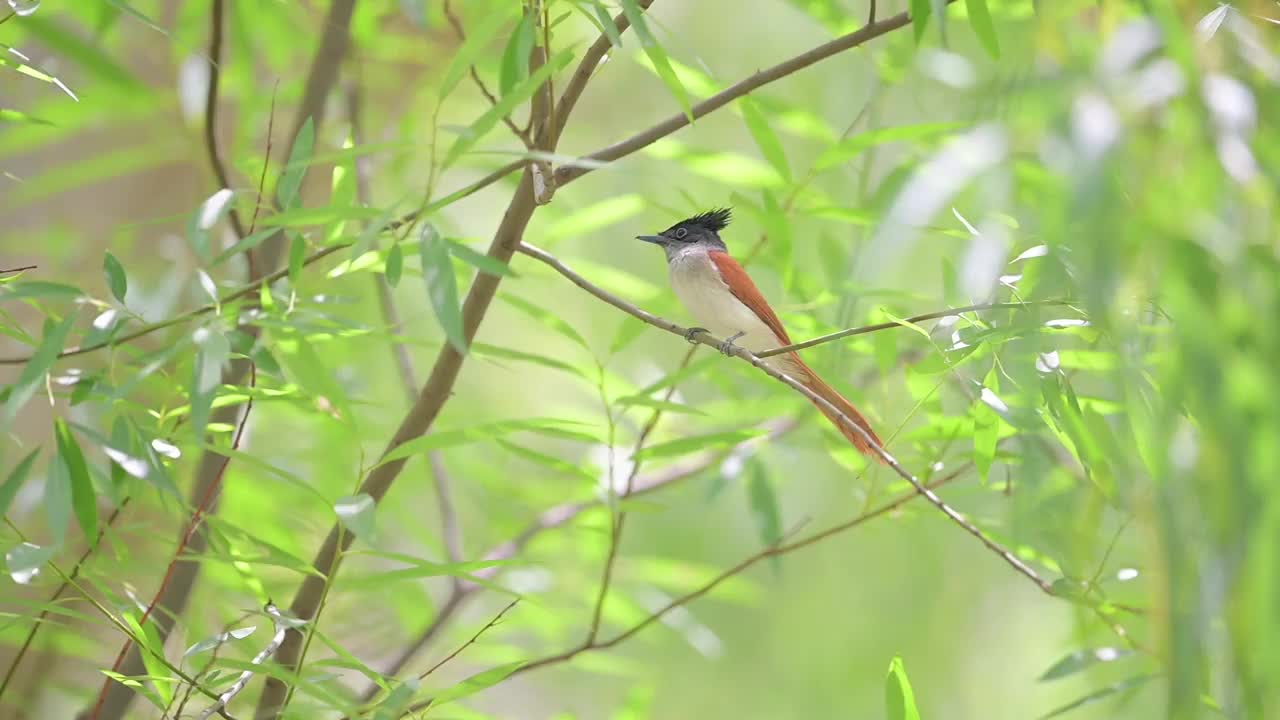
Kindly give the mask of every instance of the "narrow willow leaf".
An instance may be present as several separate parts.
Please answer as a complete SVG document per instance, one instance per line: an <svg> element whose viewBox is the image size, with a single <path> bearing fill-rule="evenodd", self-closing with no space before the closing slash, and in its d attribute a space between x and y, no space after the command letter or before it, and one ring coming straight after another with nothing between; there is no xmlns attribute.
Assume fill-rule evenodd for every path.
<svg viewBox="0 0 1280 720"><path fill-rule="evenodd" d="M644 407L656 409L666 412L673 412L705 415L706 413L693 406L658 399L646 396L632 395L618 398L614 403L624 407Z"/></svg>
<svg viewBox="0 0 1280 720"><path fill-rule="evenodd" d="M472 343L471 348L472 352L483 357L492 357L527 362L568 373L578 378L590 381L587 371L555 357L543 354L533 353L495 345L480 343Z"/></svg>
<svg viewBox="0 0 1280 720"><path fill-rule="evenodd" d="M1098 664L1111 662L1133 655L1132 651L1113 647L1101 647L1092 649L1080 650L1070 653L1052 665L1038 680L1042 682L1056 679L1076 673Z"/></svg>
<svg viewBox="0 0 1280 720"><path fill-rule="evenodd" d="M288 275L291 288L296 288L298 283L305 260L307 246L304 237L299 233L294 233L290 242L288 261Z"/></svg>
<svg viewBox="0 0 1280 720"><path fill-rule="evenodd" d="M454 273L450 259L449 246L430 225L424 225L420 234L419 251L424 282L432 309L450 344L461 354L467 353L467 343Z"/></svg>
<svg viewBox="0 0 1280 720"><path fill-rule="evenodd" d="M925 33L933 5L932 0L909 0L909 6L914 38L917 44L921 41Z"/></svg>
<svg viewBox="0 0 1280 720"><path fill-rule="evenodd" d="M986 50L995 58L999 58L1000 52L998 39L987 4L987 0L966 0L966 8L971 27Z"/></svg>
<svg viewBox="0 0 1280 720"><path fill-rule="evenodd" d="M376 504L372 497L364 493L340 498L334 503L334 510L339 519L346 528L359 538L368 539L373 535L375 524L375 514Z"/></svg>
<svg viewBox="0 0 1280 720"><path fill-rule="evenodd" d="M308 116L299 129L284 170L277 186L277 197L280 207L286 210L290 209L296 200L313 153L315 136L313 118Z"/></svg>
<svg viewBox="0 0 1280 720"><path fill-rule="evenodd" d="M438 93L438 99L443 100L455 89L458 83L480 56L507 21L514 4L502 1L497 8L488 7L481 22L467 27L467 39L455 54L443 77Z"/></svg>
<svg viewBox="0 0 1280 720"><path fill-rule="evenodd" d="M815 162L815 170L823 170L848 161L870 148L887 143L931 140L938 137L947 135L958 129L965 127L964 123L945 122L941 123L928 123L887 127L858 134L837 143L822 153Z"/></svg>
<svg viewBox="0 0 1280 720"><path fill-rule="evenodd" d="M123 303L127 290L127 277L123 267L115 256L108 251L104 256L104 271L109 289L113 296Z"/></svg>
<svg viewBox="0 0 1280 720"><path fill-rule="evenodd" d="M54 126L54 123L28 114L17 110L6 108L0 108L0 122L6 122L28 124L34 124L50 126Z"/></svg>
<svg viewBox="0 0 1280 720"><path fill-rule="evenodd" d="M433 705L439 705L466 697L496 684L505 679L529 661L523 660L506 664L478 673L439 693L433 699Z"/></svg>
<svg viewBox="0 0 1280 720"><path fill-rule="evenodd" d="M645 53L663 82L676 100L691 124L694 120L690 98L687 91L671 66L666 53L656 40L649 29L642 11L635 0L622 0L622 8L625 15L630 22Z"/></svg>
<svg viewBox="0 0 1280 720"><path fill-rule="evenodd" d="M486 274L501 277L513 277L517 275L507 263L475 250L459 242L452 240L446 240L449 253L465 263Z"/></svg>
<svg viewBox="0 0 1280 720"><path fill-rule="evenodd" d="M591 0L592 8L599 23L600 28L607 37L614 48L623 48L623 43L622 37L618 32L613 19L606 8L597 0Z"/></svg>
<svg viewBox="0 0 1280 720"><path fill-rule="evenodd" d="M765 431L758 429L744 429L687 437L642 448L634 455L635 459L647 458L671 457L701 451L721 448L727 445L734 445L761 435Z"/></svg>
<svg viewBox="0 0 1280 720"><path fill-rule="evenodd" d="M5 556L7 569L14 582L21 585L30 584L39 574L44 566L54 555L57 550L56 546L44 547L27 542L23 542L7 552Z"/></svg>
<svg viewBox="0 0 1280 720"><path fill-rule="evenodd" d="M95 493L82 450L65 420L58 418L55 422L55 437L58 455L67 468L70 482L71 500L75 516L89 543L96 539L98 518Z"/></svg>
<svg viewBox="0 0 1280 720"><path fill-rule="evenodd" d="M43 383L44 378L65 346L67 337L75 321L76 314L73 310L67 314L60 323L54 324L51 319L45 321L44 336L39 346L25 365L16 382L11 386L5 411L6 421L13 419L19 410Z"/></svg>
<svg viewBox="0 0 1280 720"><path fill-rule="evenodd" d="M396 685L376 707L373 716L373 720L397 720L405 715L405 710L411 702L419 687L419 679L411 677L407 680Z"/></svg>
<svg viewBox="0 0 1280 720"><path fill-rule="evenodd" d="M572 50L564 50L553 56L550 61L540 67L514 88L469 126L450 148L443 163L445 167L451 166L469 150L505 116L509 114L520 104L536 93L550 77L568 64L573 58Z"/></svg>
<svg viewBox="0 0 1280 720"><path fill-rule="evenodd" d="M193 644L184 653L183 658L211 650L231 641L243 639L256 632L256 626L242 627L223 632Z"/></svg>
<svg viewBox="0 0 1280 720"><path fill-rule="evenodd" d="M0 517L4 516L17 493L28 474L32 465L39 454L41 448L37 447L28 454L16 465L0 488Z"/></svg>
<svg viewBox="0 0 1280 720"><path fill-rule="evenodd" d="M49 462L45 484L43 500L46 519L54 545L61 545L66 536L72 513L72 502L70 480L65 462L60 456L55 455Z"/></svg>
<svg viewBox="0 0 1280 720"><path fill-rule="evenodd" d="M190 428L197 442L202 442L206 424L211 407L221 380L222 367L230 355L230 343L223 333L214 328L203 327L196 330L192 337L197 347L197 351L189 393L190 413Z"/></svg>
<svg viewBox="0 0 1280 720"><path fill-rule="evenodd" d="M69 299L85 295L84 291L77 287L67 284L43 281L23 281L19 282L10 282L0 286L4 290L4 294L0 295L0 299L5 301L29 298L52 297Z"/></svg>
<svg viewBox="0 0 1280 720"><path fill-rule="evenodd" d="M505 96L521 81L528 76L530 54L535 41L535 12L526 12L509 39L502 57L499 76L499 96Z"/></svg>
<svg viewBox="0 0 1280 720"><path fill-rule="evenodd" d="M397 244L391 247L387 256L384 267L384 275L388 284L393 288L397 286L402 275L403 267L403 254L400 246Z"/></svg>
<svg viewBox="0 0 1280 720"><path fill-rule="evenodd" d="M409 457L418 454L449 447L497 438L515 432L526 431L545 432L552 428L565 426L567 421L551 418L499 421L459 429L436 431L413 439L399 445L387 452L379 461L379 465Z"/></svg>
<svg viewBox="0 0 1280 720"><path fill-rule="evenodd" d="M1040 717L1039 720L1045 720L1062 715L1068 712L1099 701L1121 692L1138 687L1155 677L1154 675L1146 674L1128 678L1086 695L1072 702L1062 706Z"/></svg>
<svg viewBox="0 0 1280 720"><path fill-rule="evenodd" d="M920 716L915 702L913 690L908 677L901 657L895 656L891 662L886 680L885 690L886 716L889 720L920 720Z"/></svg>
<svg viewBox="0 0 1280 720"><path fill-rule="evenodd" d="M590 347L583 336L566 321L558 315L519 297L508 294L502 294L499 298L549 328L571 340L586 350L590 351Z"/></svg>
<svg viewBox="0 0 1280 720"><path fill-rule="evenodd" d="M781 142L770 126L768 120L756 101L749 96L744 96L740 103L744 119L749 131L764 157L783 179L790 183L792 178L788 162Z"/></svg>
<svg viewBox="0 0 1280 720"><path fill-rule="evenodd" d="M761 462L757 461L752 463L748 488L749 505L762 544L769 546L777 542L782 536L781 519L777 496Z"/></svg>
<svg viewBox="0 0 1280 720"><path fill-rule="evenodd" d="M269 228L254 232L239 240L216 256L210 262L211 266L216 266L237 255L254 249L267 239L280 231L274 228ZM263 287L268 286L264 283Z"/></svg>
<svg viewBox="0 0 1280 720"><path fill-rule="evenodd" d="M632 217L642 212L646 206L645 198L637 193L626 193L610 197L575 210L549 225L542 237L547 242L568 238L578 238Z"/></svg>

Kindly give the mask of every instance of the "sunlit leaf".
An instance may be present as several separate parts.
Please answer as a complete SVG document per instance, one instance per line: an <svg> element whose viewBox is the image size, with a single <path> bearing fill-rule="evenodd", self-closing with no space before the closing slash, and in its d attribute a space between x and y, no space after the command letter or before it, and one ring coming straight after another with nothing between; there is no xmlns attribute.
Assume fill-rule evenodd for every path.
<svg viewBox="0 0 1280 720"><path fill-rule="evenodd" d="M256 626L243 627L222 632L193 644L185 651L183 656L187 657L212 650L229 642L246 638L256 631Z"/></svg>
<svg viewBox="0 0 1280 720"><path fill-rule="evenodd" d="M66 466L70 482L71 500L75 516L88 541L92 543L96 540L98 519L95 493L83 453L68 424L61 418L56 418L55 423L55 438L59 460Z"/></svg>
<svg viewBox="0 0 1280 720"><path fill-rule="evenodd" d="M535 24L536 12L526 12L509 39L501 60L499 79L499 95L506 95L522 80L528 76L530 54L535 42Z"/></svg>
<svg viewBox="0 0 1280 720"><path fill-rule="evenodd" d="M450 94L471 67L485 50L487 46L497 35L510 16L511 11L515 6L509 3L489 3L479 23L474 23L467 28L467 39L454 55L443 75L437 98L441 101Z"/></svg>
<svg viewBox="0 0 1280 720"><path fill-rule="evenodd" d="M419 254L424 281L429 301L437 319L449 342L461 354L466 354L468 342L463 327L463 321L453 269L450 259L449 245L429 226L423 226L419 241Z"/></svg>
<svg viewBox="0 0 1280 720"><path fill-rule="evenodd" d="M360 538L367 539L373 535L375 524L375 516L376 504L372 497L364 493L340 498L334 503L334 510L339 519L346 528Z"/></svg>
<svg viewBox="0 0 1280 720"><path fill-rule="evenodd" d="M993 57L998 58L1000 54L998 39L987 4L987 0L966 0L966 8L971 27L984 47Z"/></svg>
<svg viewBox="0 0 1280 720"><path fill-rule="evenodd" d="M12 420L27 401L43 384L44 377L53 365L63 348L76 317L75 312L69 312L58 324L47 318L45 323L43 340L23 367L18 379L11 385L5 411L6 420Z"/></svg>
<svg viewBox="0 0 1280 720"><path fill-rule="evenodd" d="M116 299L123 302L126 294L128 285L125 270L116 257L108 251L104 256L104 271L109 289Z"/></svg>
<svg viewBox="0 0 1280 720"><path fill-rule="evenodd" d="M5 556L7 569L14 582L20 585L30 584L39 574L45 565L56 553L57 548L53 546L43 547L27 542L23 542L8 551Z"/></svg>
<svg viewBox="0 0 1280 720"><path fill-rule="evenodd" d="M677 102L690 122L694 121L689 95L672 68L666 53L653 36L644 17L643 11L634 0L621 0L623 12L629 21L644 51L662 80Z"/></svg>
<svg viewBox="0 0 1280 720"><path fill-rule="evenodd" d="M1052 680L1076 673L1098 664L1112 662L1133 655L1132 651L1111 647L1101 647L1093 649L1074 651L1058 661L1042 674L1039 680L1044 681Z"/></svg>
<svg viewBox="0 0 1280 720"><path fill-rule="evenodd" d="M788 162L781 143L769 124L765 114L752 97L746 96L740 102L744 119L751 134L762 154L784 180L791 182L791 174Z"/></svg>
<svg viewBox="0 0 1280 720"><path fill-rule="evenodd" d="M8 512L9 507L29 472L32 465L39 454L41 448L37 447L25 456L11 471L3 484L0 484L0 518Z"/></svg>
<svg viewBox="0 0 1280 720"><path fill-rule="evenodd" d="M300 127L290 151L288 159L277 186L277 199L281 207L287 210L294 205L314 149L315 133L313 118L309 115Z"/></svg>
<svg viewBox="0 0 1280 720"><path fill-rule="evenodd" d="M885 689L886 717L890 720L920 720L920 715L917 708L913 690L907 674L901 657L895 656L891 662L886 680Z"/></svg>

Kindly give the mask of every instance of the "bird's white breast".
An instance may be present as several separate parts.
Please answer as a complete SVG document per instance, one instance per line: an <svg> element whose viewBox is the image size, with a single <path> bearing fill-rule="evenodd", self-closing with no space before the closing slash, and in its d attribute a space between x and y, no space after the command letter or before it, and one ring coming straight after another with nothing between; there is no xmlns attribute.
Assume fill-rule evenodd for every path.
<svg viewBox="0 0 1280 720"><path fill-rule="evenodd" d="M675 293L697 324L720 338L728 338L740 332L745 334L734 342L745 349L759 352L785 344L752 310L735 297L706 252L692 248L671 258L669 264L670 280ZM793 370L784 355L767 359L785 373Z"/></svg>

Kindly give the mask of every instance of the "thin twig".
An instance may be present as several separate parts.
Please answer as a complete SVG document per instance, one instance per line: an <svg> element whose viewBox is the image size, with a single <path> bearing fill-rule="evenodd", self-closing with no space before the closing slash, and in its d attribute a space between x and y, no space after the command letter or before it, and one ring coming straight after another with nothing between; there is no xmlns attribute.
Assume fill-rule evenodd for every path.
<svg viewBox="0 0 1280 720"><path fill-rule="evenodd" d="M38 265L30 265L12 268L0 269L0 274L10 274L22 272L29 270L37 269Z"/></svg>
<svg viewBox="0 0 1280 720"><path fill-rule="evenodd" d="M499 623L503 616L512 609L519 603L520 598L515 598L491 620L479 630L467 641L444 658L419 675L418 679L423 680L477 641L481 635Z"/></svg>
<svg viewBox="0 0 1280 720"><path fill-rule="evenodd" d="M772 367L754 353L739 346L730 346L730 354L745 361L795 390L858 434L879 458L949 518L976 538L986 547L999 556L1014 569L1034 583L1047 594L1053 594L1052 585L1010 551L989 537L947 504L929 489L920 484L919 480L873 439L869 433L827 400L793 378ZM552 267L580 287L617 308L652 325L687 338L688 329L651 314L605 291L570 269L555 257L538 248L522 243L520 251ZM702 333L693 336L693 341L719 348L724 340Z"/></svg>
<svg viewBox="0 0 1280 720"><path fill-rule="evenodd" d="M211 7L209 56L209 78L205 101L204 141L209 160L220 187L230 189L231 183L218 149L217 128L218 95L221 70L224 4L223 0L213 0ZM228 215L237 240L246 238L247 232L236 209L231 206ZM246 253L251 268L253 263L252 249Z"/></svg>
<svg viewBox="0 0 1280 720"><path fill-rule="evenodd" d="M756 353L758 358L765 358L809 348L847 337L901 327L933 319L955 316L967 312L996 309L1024 309L1041 306L1068 306L1074 304L1069 300L1043 300L1014 303L988 303L971 305L912 316L898 321L893 321L845 329L808 340Z"/></svg>
<svg viewBox="0 0 1280 720"><path fill-rule="evenodd" d="M465 42L466 36L463 25L452 9L450 0L444 0L443 9L445 15L460 41ZM469 68L469 73L474 82L491 106L497 106L498 98L490 91L473 64ZM501 118L505 124L517 138L523 142L526 148L533 147L529 134L518 127L511 119L510 115L505 115Z"/></svg>

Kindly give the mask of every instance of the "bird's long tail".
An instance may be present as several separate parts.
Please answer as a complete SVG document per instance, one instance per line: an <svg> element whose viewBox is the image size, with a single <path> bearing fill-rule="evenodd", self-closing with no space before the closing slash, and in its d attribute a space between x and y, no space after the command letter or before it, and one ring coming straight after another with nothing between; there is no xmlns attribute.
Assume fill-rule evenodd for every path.
<svg viewBox="0 0 1280 720"><path fill-rule="evenodd" d="M869 423L856 407L822 379L796 356L792 355L792 359L800 369L800 375L797 379L809 389L830 403L863 430L878 445L883 448L883 444ZM846 425L838 416L815 402L818 408L837 428L859 452L884 463L883 458L877 453L862 435Z"/></svg>

